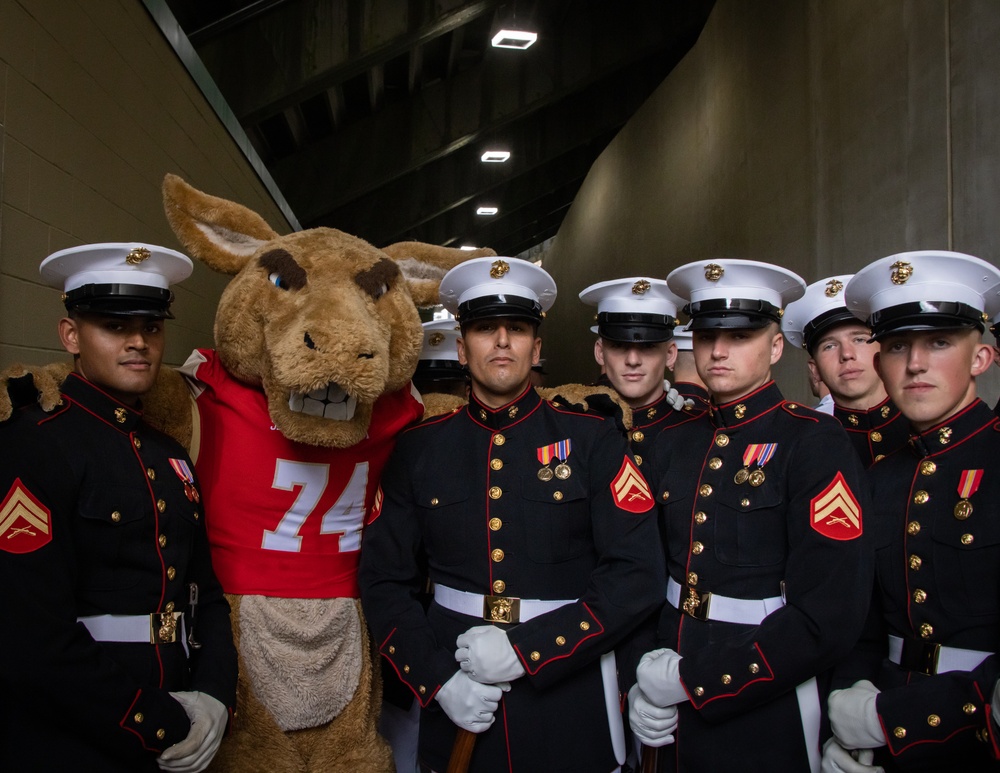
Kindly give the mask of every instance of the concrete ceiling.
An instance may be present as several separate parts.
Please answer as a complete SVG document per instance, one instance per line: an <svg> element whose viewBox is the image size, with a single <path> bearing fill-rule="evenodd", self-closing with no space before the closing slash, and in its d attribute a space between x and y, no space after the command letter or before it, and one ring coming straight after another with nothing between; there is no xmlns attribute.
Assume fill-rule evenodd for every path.
<svg viewBox="0 0 1000 773"><path fill-rule="evenodd" d="M506 255L520 254L554 236L589 168L608 143L696 41L714 0L477 0L165 0L302 226L334 226L380 245L410 239L439 244L489 246ZM501 26L537 30L539 41L525 51L491 48L490 38ZM508 149L512 158L504 164L481 163L483 150ZM499 214L488 218L474 213L480 205L498 206Z"/></svg>

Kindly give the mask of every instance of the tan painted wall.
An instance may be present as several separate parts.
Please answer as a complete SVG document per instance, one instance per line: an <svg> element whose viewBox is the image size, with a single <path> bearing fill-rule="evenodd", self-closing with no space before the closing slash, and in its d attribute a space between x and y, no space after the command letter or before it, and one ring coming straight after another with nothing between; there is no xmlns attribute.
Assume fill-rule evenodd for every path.
<svg viewBox="0 0 1000 773"><path fill-rule="evenodd" d="M757 259L782 264L811 282L835 273L853 272L874 259L903 250L948 247L1000 263L1000 3L990 0L719 0L696 46L619 134L592 168L544 262L559 285L559 298L543 329L550 383L591 379L592 310L579 303L577 293L592 282L636 273L662 277L683 263L717 257ZM774 374L790 399L808 400L804 353L787 349ZM993 401L997 391L997 369L981 381L980 394Z"/></svg>
<svg viewBox="0 0 1000 773"><path fill-rule="evenodd" d="M289 231L288 224L145 10L140 0L0 0L0 368L14 362L46 362L64 356L54 330L63 311L58 292L38 283L38 263L51 252L81 243L142 240L180 249L161 208L160 185L165 172L174 172L205 191L241 202L260 212L279 233ZM226 279L197 263L194 275L176 289L175 320L169 324L166 360L175 364L183 361L194 347L211 345L215 305Z"/></svg>

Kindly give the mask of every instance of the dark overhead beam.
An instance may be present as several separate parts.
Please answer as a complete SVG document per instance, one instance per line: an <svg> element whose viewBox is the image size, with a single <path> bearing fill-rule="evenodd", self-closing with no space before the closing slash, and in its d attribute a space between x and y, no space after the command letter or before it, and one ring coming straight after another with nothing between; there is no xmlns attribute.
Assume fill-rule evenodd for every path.
<svg viewBox="0 0 1000 773"><path fill-rule="evenodd" d="M189 41L196 47L219 35L223 34L271 10L288 2L290 0L257 0L236 11L229 14L188 34Z"/></svg>

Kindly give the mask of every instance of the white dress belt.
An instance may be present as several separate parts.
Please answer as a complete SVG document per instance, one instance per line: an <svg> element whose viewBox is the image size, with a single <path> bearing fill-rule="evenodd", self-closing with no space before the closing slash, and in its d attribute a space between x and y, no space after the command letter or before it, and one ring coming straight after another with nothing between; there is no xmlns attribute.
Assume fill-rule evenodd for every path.
<svg viewBox="0 0 1000 773"><path fill-rule="evenodd" d="M759 625L765 617L784 606L784 599L780 596L761 599L743 599L723 596L712 593L701 593L701 604L707 604L707 609L701 616L708 620L751 625ZM667 601L674 607L683 611L681 596L682 587L672 578L668 578L666 594Z"/></svg>
<svg viewBox="0 0 1000 773"><path fill-rule="evenodd" d="M161 614L149 615L111 615L79 616L76 621L84 624L94 641L129 643L159 644L155 635L153 617L159 618ZM180 642L186 654L189 655L185 619L182 612L164 613L174 616L176 627L176 641Z"/></svg>
<svg viewBox="0 0 1000 773"><path fill-rule="evenodd" d="M969 672L973 670L994 653L990 652L939 645L931 645L936 651L932 673L937 674L955 671ZM901 664L904 641L900 636L888 635L888 659L897 665Z"/></svg>
<svg viewBox="0 0 1000 773"><path fill-rule="evenodd" d="M490 597L479 594L462 591L438 584L434 584L434 600L441 606L452 611L481 619L489 619L484 617L484 605ZM575 603L577 599L557 600L519 599L519 621L524 622L569 604Z"/></svg>

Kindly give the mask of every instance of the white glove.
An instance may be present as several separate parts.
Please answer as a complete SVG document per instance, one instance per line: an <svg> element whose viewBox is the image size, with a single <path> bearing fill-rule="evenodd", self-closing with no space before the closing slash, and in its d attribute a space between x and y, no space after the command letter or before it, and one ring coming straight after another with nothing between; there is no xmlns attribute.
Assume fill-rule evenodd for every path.
<svg viewBox="0 0 1000 773"><path fill-rule="evenodd" d="M994 723L1000 724L1000 681L999 679L993 692L991 704L991 712Z"/></svg>
<svg viewBox="0 0 1000 773"><path fill-rule="evenodd" d="M482 733L494 723L494 713L498 707L503 692L510 689L509 685L499 685L483 684L473 681L464 672L458 671L438 691L435 698L452 722L459 727L475 733Z"/></svg>
<svg viewBox="0 0 1000 773"><path fill-rule="evenodd" d="M485 625L473 627L457 637L455 657L462 671L474 680L486 684L495 684L499 682L508 682L524 675L525 671L512 646L505 632L496 626Z"/></svg>
<svg viewBox="0 0 1000 773"><path fill-rule="evenodd" d="M664 387L666 402L675 410L679 411L684 410L685 406L689 403L693 406L693 400L687 400L674 388L670 384L669 380L664 379Z"/></svg>
<svg viewBox="0 0 1000 773"><path fill-rule="evenodd" d="M651 747L659 747L673 743L675 739L674 734L678 724L678 712L676 706L660 707L651 704L637 684L630 689L628 696L628 715L629 723L636 737L645 745Z"/></svg>
<svg viewBox="0 0 1000 773"><path fill-rule="evenodd" d="M880 747L886 744L885 736L879 720L876 708L876 698L880 691L869 680L859 680L851 688L835 690L830 694L828 701L830 724L839 744L846 749L867 749Z"/></svg>
<svg viewBox="0 0 1000 773"><path fill-rule="evenodd" d="M157 760L160 769L177 773L198 773L206 768L217 752L225 730L228 718L228 711L224 704L208 694L201 692L172 692L169 694L180 703L190 719L191 727L187 737L183 740L166 749Z"/></svg>
<svg viewBox="0 0 1000 773"><path fill-rule="evenodd" d="M872 766L874 752L870 749L865 749L854 751L848 751L838 744L835 738L831 738L824 744L821 765L821 773L884 773L882 766Z"/></svg>
<svg viewBox="0 0 1000 773"><path fill-rule="evenodd" d="M688 700L689 698L681 683L679 672L679 664L683 657L670 649L656 649L643 655L636 669L637 684L645 696L652 704L662 707L671 706Z"/></svg>

